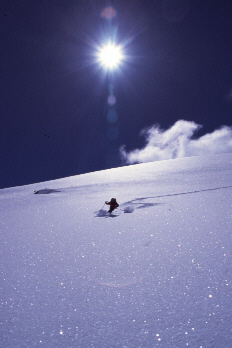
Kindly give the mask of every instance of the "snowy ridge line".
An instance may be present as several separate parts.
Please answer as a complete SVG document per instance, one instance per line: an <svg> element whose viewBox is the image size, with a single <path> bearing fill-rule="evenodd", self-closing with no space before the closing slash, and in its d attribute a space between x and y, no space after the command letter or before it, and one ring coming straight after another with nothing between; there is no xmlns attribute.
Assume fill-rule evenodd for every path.
<svg viewBox="0 0 232 348"><path fill-rule="evenodd" d="M177 193L163 195L148 197L141 198L137 198L127 202L123 203L124 205L127 204L135 204L132 202L136 201L140 201L145 199L156 198L167 197L179 195L189 194L202 192L206 191L217 190L223 189L232 188L232 186L227 186L223 187L211 188L205 189L192 191ZM70 188L52 189L45 188L40 190L34 191L34 194L48 194L55 193L64 192Z"/></svg>

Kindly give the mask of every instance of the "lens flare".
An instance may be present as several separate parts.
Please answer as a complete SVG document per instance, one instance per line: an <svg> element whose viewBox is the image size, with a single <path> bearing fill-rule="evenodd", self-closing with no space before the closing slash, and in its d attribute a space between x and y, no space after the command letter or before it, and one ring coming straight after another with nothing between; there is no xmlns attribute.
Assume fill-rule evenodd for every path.
<svg viewBox="0 0 232 348"><path fill-rule="evenodd" d="M109 95L107 99L107 101L108 105L113 106L116 102L116 97L113 95Z"/></svg>
<svg viewBox="0 0 232 348"><path fill-rule="evenodd" d="M113 7L109 6L107 7L106 7L102 10L101 15L101 17L106 19L109 20L114 19L112 18L116 17L117 13L115 9Z"/></svg>
<svg viewBox="0 0 232 348"><path fill-rule="evenodd" d="M107 121L112 124L115 124L116 123L118 119L118 115L116 110L111 108L108 110L107 117Z"/></svg>

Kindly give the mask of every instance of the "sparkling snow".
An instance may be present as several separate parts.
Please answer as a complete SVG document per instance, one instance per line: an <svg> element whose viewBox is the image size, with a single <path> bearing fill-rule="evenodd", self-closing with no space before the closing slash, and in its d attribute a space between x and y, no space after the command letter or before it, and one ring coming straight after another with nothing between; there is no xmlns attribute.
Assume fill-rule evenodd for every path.
<svg viewBox="0 0 232 348"><path fill-rule="evenodd" d="M232 227L231 223L232 161L232 154L226 154L178 159L130 166L20 187L0 190L1 270L1 331L0 346L6 348L40 347L111 348L184 348L231 348L232 334L231 318L232 308ZM104 202L115 196L120 206L110 215L107 211L109 206L103 206Z"/></svg>

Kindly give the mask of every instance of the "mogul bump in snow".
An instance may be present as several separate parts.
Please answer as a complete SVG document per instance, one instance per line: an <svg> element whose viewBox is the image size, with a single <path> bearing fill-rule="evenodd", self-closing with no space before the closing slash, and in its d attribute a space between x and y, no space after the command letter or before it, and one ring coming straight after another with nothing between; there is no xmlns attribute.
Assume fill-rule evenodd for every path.
<svg viewBox="0 0 232 348"><path fill-rule="evenodd" d="M110 212L110 213L119 206L119 205L116 200L115 198L112 198L110 202L107 202L106 200L105 204L110 205L110 208L108 212Z"/></svg>

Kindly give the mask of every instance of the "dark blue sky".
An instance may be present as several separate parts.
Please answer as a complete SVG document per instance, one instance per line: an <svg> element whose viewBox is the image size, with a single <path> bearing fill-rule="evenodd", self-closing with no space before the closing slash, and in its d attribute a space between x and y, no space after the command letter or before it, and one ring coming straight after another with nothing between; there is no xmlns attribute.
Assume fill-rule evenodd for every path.
<svg viewBox="0 0 232 348"><path fill-rule="evenodd" d="M204 125L198 135L213 131L223 125L231 126L232 98L232 6L229 1L166 0L152 1L133 0L110 2L117 12L117 16L110 22L100 17L101 12L108 3L104 1L44 0L36 1L27 0L23 1L7 1L1 4L0 34L1 38L0 151L0 188L22 185L74 175L121 165L119 153L119 147L125 143L128 150L143 146L143 140L139 135L141 129L157 123L165 129L171 126L180 118ZM107 76L95 61L93 43L101 43L104 34L112 33L116 29L118 42L128 42L125 52L129 58L113 76ZM114 108L118 118L115 124L107 122L109 83L112 83L116 100Z"/></svg>

